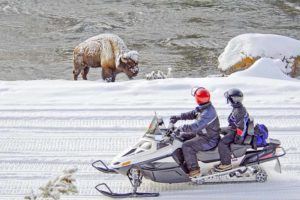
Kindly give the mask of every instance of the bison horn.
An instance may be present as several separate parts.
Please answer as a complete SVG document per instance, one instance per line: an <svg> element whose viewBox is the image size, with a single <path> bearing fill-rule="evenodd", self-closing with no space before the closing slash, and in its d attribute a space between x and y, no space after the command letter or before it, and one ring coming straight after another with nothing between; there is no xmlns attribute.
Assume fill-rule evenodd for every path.
<svg viewBox="0 0 300 200"><path fill-rule="evenodd" d="M127 63L127 61L129 60L125 59L122 55L121 58L120 58L123 63Z"/></svg>

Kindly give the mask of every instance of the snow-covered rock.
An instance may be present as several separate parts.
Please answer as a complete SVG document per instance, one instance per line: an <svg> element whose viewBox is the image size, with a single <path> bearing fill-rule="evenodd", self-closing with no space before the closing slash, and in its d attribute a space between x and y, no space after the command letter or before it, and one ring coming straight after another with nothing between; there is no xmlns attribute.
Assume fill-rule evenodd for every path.
<svg viewBox="0 0 300 200"><path fill-rule="evenodd" d="M160 70L154 71L151 72L145 75L145 78L148 80L163 79L170 78L174 77L172 75L172 68L168 68L168 70L167 74L166 74Z"/></svg>
<svg viewBox="0 0 300 200"><path fill-rule="evenodd" d="M300 76L300 41L295 39L283 36L270 34L242 34L230 40L227 45L223 53L218 57L219 63L218 68L230 74L230 73L248 68L257 60L264 57L269 58L276 59L280 59L285 65L282 69L283 73L293 76Z"/></svg>
<svg viewBox="0 0 300 200"><path fill-rule="evenodd" d="M282 72L282 70L285 66L285 63L278 59L265 58L261 58L255 62L251 67L242 71L236 72L230 75L230 77L246 77L244 76L257 77L270 78L277 79L286 80L290 80L292 79Z"/></svg>

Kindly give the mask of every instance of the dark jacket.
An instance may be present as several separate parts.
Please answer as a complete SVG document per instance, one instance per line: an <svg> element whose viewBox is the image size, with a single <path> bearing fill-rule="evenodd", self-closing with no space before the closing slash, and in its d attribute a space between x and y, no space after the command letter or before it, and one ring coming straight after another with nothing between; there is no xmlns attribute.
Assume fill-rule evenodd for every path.
<svg viewBox="0 0 300 200"><path fill-rule="evenodd" d="M235 130L238 128L239 129L244 130L245 122L245 117L246 119L248 118L248 114L246 109L242 104L238 104L233 106L233 109L231 113L228 118L229 127L230 127Z"/></svg>
<svg viewBox="0 0 300 200"><path fill-rule="evenodd" d="M219 119L217 115L216 111L214 107L211 103L206 103L208 104L201 105L197 107L196 108L196 109L186 113L182 113L181 116L181 120L191 120L196 119L197 121L191 124L185 125L182 127L182 131L185 132L191 132L199 135L204 136L208 139L217 139L219 138L220 126Z"/></svg>

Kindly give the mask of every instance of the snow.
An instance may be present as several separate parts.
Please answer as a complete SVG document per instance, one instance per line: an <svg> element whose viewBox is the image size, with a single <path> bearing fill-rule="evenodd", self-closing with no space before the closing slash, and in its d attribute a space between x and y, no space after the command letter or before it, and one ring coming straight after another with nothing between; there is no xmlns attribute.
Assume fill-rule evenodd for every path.
<svg viewBox="0 0 300 200"><path fill-rule="evenodd" d="M251 67L247 69L242 71L236 72L230 75L232 77L243 77L248 76L268 78L274 79L289 80L293 80L293 79L284 74L281 70L285 68L285 63L284 63L279 59L263 58L261 58L255 62Z"/></svg>
<svg viewBox="0 0 300 200"><path fill-rule="evenodd" d="M295 39L284 36L271 34L259 34L257 33L253 34L249 33L247 34L243 34L233 38L228 43L223 53L219 56L218 61L219 59L219 64L218 68L224 71L228 70L232 66L241 61L243 58L250 57L254 58L259 57L264 57L276 59L289 59L293 57L296 57L300 55L300 41Z"/></svg>
<svg viewBox="0 0 300 200"><path fill-rule="evenodd" d="M110 83L86 81L47 80L27 81L0 81L0 200L22 199L32 191L45 184L66 168L77 167L76 184L79 194L75 195L65 196L61 199L107 199L97 192L93 187L99 183L105 182L118 192L127 192L132 189L126 177L119 175L102 174L91 167L91 162L101 159L108 161L119 152L136 142L143 133L150 122L155 111L166 120L169 116L193 109L196 105L189 91L194 86L203 86L211 91L212 101L216 108L222 125L226 125L226 120L231 108L226 103L223 95L225 91L233 87L241 89L245 93L244 104L256 122L266 124L270 131L270 137L280 139L283 145L288 151L287 155L281 159L283 171L281 175L274 170L274 161L263 165L269 175L269 181L263 184L257 183L225 184L196 186L189 184L160 184L145 180L142 185L140 191L160 192L161 196L156 199L243 199L247 196L252 199L299 199L300 189L300 82L296 80L290 81L279 76L274 78L252 77L252 73L257 73L254 68L249 72L230 77L165 79L149 81L145 80L138 80ZM267 60L263 59L261 65Z"/></svg>
<svg viewBox="0 0 300 200"><path fill-rule="evenodd" d="M148 80L163 79L169 78L173 78L172 73L172 68L168 68L168 71L166 75L163 71L159 70L155 71L153 71L145 75L145 79Z"/></svg>
<svg viewBox="0 0 300 200"><path fill-rule="evenodd" d="M139 55L137 51L129 51L125 53L124 53L123 57L125 58L129 58L136 62L138 62L138 59Z"/></svg>
<svg viewBox="0 0 300 200"><path fill-rule="evenodd" d="M74 194L78 193L78 191L74 182L76 182L74 175L74 173L78 170L75 168L71 169L63 170L63 174L57 177L53 180L49 180L47 184L46 185L39 188L40 191L38 193L33 191L30 195L25 197L25 199L30 200L36 200L48 198L55 200L57 200L61 199L61 196L64 195Z"/></svg>

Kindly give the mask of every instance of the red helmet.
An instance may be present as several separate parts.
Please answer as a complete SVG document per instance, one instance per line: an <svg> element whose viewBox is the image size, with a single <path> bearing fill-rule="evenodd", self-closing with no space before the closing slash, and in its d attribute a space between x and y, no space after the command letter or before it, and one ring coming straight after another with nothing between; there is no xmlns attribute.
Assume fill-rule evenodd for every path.
<svg viewBox="0 0 300 200"><path fill-rule="evenodd" d="M210 100L210 94L208 90L202 87L200 87L192 89L192 94L195 98L196 101L199 105L208 103Z"/></svg>

